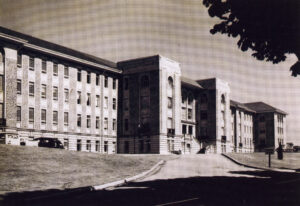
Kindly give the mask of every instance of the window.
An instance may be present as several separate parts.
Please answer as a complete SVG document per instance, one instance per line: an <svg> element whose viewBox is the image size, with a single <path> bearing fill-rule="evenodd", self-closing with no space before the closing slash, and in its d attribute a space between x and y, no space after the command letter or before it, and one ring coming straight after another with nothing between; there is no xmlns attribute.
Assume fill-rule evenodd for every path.
<svg viewBox="0 0 300 206"><path fill-rule="evenodd" d="M29 108L29 123L34 123L34 108Z"/></svg>
<svg viewBox="0 0 300 206"><path fill-rule="evenodd" d="M64 66L64 76L65 78L69 78L69 67L68 66Z"/></svg>
<svg viewBox="0 0 300 206"><path fill-rule="evenodd" d="M69 115L68 117L68 112L64 112L64 125L67 126L68 126L68 121L69 117L68 119Z"/></svg>
<svg viewBox="0 0 300 206"><path fill-rule="evenodd" d="M185 120L187 116L186 112L186 108L184 107L182 107L181 118L181 119Z"/></svg>
<svg viewBox="0 0 300 206"><path fill-rule="evenodd" d="M100 107L100 95L96 95L96 107Z"/></svg>
<svg viewBox="0 0 300 206"><path fill-rule="evenodd" d="M168 97L168 108L172 108L173 104L172 106L172 98L170 97Z"/></svg>
<svg viewBox="0 0 300 206"><path fill-rule="evenodd" d="M87 115L87 128L90 128L91 126L91 116L89 115Z"/></svg>
<svg viewBox="0 0 300 206"><path fill-rule="evenodd" d="M108 141L104 141L104 152L107 153L108 151Z"/></svg>
<svg viewBox="0 0 300 206"><path fill-rule="evenodd" d="M34 96L34 82L29 82L29 96Z"/></svg>
<svg viewBox="0 0 300 206"><path fill-rule="evenodd" d="M91 73L89 72L87 72L87 83L90 84L91 82Z"/></svg>
<svg viewBox="0 0 300 206"><path fill-rule="evenodd" d="M96 78L96 84L98 87L99 83L99 75L97 73Z"/></svg>
<svg viewBox="0 0 300 206"><path fill-rule="evenodd" d="M41 86L41 98L46 98L46 86L47 85L43 84Z"/></svg>
<svg viewBox="0 0 300 206"><path fill-rule="evenodd" d="M113 82L113 89L116 89L116 79L114 77Z"/></svg>
<svg viewBox="0 0 300 206"><path fill-rule="evenodd" d="M33 57L29 57L29 68L30 70L34 70L34 58Z"/></svg>
<svg viewBox="0 0 300 206"><path fill-rule="evenodd" d="M64 96L65 102L69 102L69 90L68 89L64 89Z"/></svg>
<svg viewBox="0 0 300 206"><path fill-rule="evenodd" d="M100 127L100 119L97 115L96 120L96 129L99 129Z"/></svg>
<svg viewBox="0 0 300 206"><path fill-rule="evenodd" d="M182 104L184 104L187 98L187 95L185 91L182 91Z"/></svg>
<svg viewBox="0 0 300 206"><path fill-rule="evenodd" d="M106 130L108 129L108 118L104 118L104 127L103 125L105 131Z"/></svg>
<svg viewBox="0 0 300 206"><path fill-rule="evenodd" d="M221 97L221 103L224 104L225 104L225 97L224 93Z"/></svg>
<svg viewBox="0 0 300 206"><path fill-rule="evenodd" d="M53 111L53 124L56 125L57 125L58 121L58 112L57 111Z"/></svg>
<svg viewBox="0 0 300 206"><path fill-rule="evenodd" d="M113 98L113 106L112 104L113 110L116 110L116 98Z"/></svg>
<svg viewBox="0 0 300 206"><path fill-rule="evenodd" d="M81 70L78 70L77 73L77 81L81 82Z"/></svg>
<svg viewBox="0 0 300 206"><path fill-rule="evenodd" d="M64 148L68 150L69 148L69 140L68 139L64 139Z"/></svg>
<svg viewBox="0 0 300 206"><path fill-rule="evenodd" d="M107 108L108 106L108 97L105 97L104 100L104 108Z"/></svg>
<svg viewBox="0 0 300 206"><path fill-rule="evenodd" d="M141 77L141 87L144 88L148 88L149 86L149 77L145 75Z"/></svg>
<svg viewBox="0 0 300 206"><path fill-rule="evenodd" d="M47 110L43 109L41 111L41 122L42 124L46 124L46 111Z"/></svg>
<svg viewBox="0 0 300 206"><path fill-rule="evenodd" d="M47 73L47 69L46 62L45 60L42 60L42 73Z"/></svg>
<svg viewBox="0 0 300 206"><path fill-rule="evenodd" d="M193 126L190 125L189 128L189 134L192 135L193 133Z"/></svg>
<svg viewBox="0 0 300 206"><path fill-rule="evenodd" d="M59 64L55 63L53 65L53 75L56 76L58 75L58 65Z"/></svg>
<svg viewBox="0 0 300 206"><path fill-rule="evenodd" d="M77 114L77 126L80 127L81 127L81 114Z"/></svg>
<svg viewBox="0 0 300 206"><path fill-rule="evenodd" d="M188 119L192 119L192 109L188 109Z"/></svg>
<svg viewBox="0 0 300 206"><path fill-rule="evenodd" d="M17 94L21 94L22 92L22 84L21 80L18 79L17 82Z"/></svg>
<svg viewBox="0 0 300 206"><path fill-rule="evenodd" d="M17 106L17 122L21 122L21 106Z"/></svg>
<svg viewBox="0 0 300 206"><path fill-rule="evenodd" d="M91 140L87 140L86 146L86 150L90 152L91 152Z"/></svg>
<svg viewBox="0 0 300 206"><path fill-rule="evenodd" d="M125 119L124 124L125 131L128 131L129 127L129 124L128 119Z"/></svg>
<svg viewBox="0 0 300 206"><path fill-rule="evenodd" d="M192 105L193 101L193 97L194 99L193 94L190 93L188 96L188 104L191 105Z"/></svg>
<svg viewBox="0 0 300 206"><path fill-rule="evenodd" d="M79 140L81 139L77 140L77 151L81 151L81 140Z"/></svg>
<svg viewBox="0 0 300 206"><path fill-rule="evenodd" d="M128 90L128 78L124 78L124 89L127 90Z"/></svg>
<svg viewBox="0 0 300 206"><path fill-rule="evenodd" d="M81 92L79 90L77 93L77 104L81 104Z"/></svg>
<svg viewBox="0 0 300 206"><path fill-rule="evenodd" d="M169 89L172 89L173 87L173 78L172 77L168 77L168 83Z"/></svg>
<svg viewBox="0 0 300 206"><path fill-rule="evenodd" d="M113 119L112 126L112 130L115 131L116 129L116 119Z"/></svg>
<svg viewBox="0 0 300 206"><path fill-rule="evenodd" d="M58 89L55 85L53 88L53 100L58 100Z"/></svg>
<svg viewBox="0 0 300 206"><path fill-rule="evenodd" d="M100 142L101 141L97 140L95 146L95 151L98 152L100 151Z"/></svg>
<svg viewBox="0 0 300 206"><path fill-rule="evenodd" d="M87 106L90 106L91 102L91 97L90 93L87 93Z"/></svg>
<svg viewBox="0 0 300 206"><path fill-rule="evenodd" d="M182 127L182 134L186 134L187 130L187 125L183 124Z"/></svg>
<svg viewBox="0 0 300 206"><path fill-rule="evenodd" d="M17 67L20 68L22 67L22 56L23 55L19 54L17 56Z"/></svg>
<svg viewBox="0 0 300 206"><path fill-rule="evenodd" d="M105 76L104 81L104 87L107 88L108 86L108 78L109 77Z"/></svg>

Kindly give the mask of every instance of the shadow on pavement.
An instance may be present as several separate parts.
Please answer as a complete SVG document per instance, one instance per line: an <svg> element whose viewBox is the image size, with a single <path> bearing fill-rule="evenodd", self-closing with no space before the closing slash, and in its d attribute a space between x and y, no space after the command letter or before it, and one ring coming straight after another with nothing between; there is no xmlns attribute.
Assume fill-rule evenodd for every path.
<svg viewBox="0 0 300 206"><path fill-rule="evenodd" d="M288 173L269 171L252 171L231 171L230 173L242 176L234 177L229 176L201 177L184 178L130 183L128 185L110 190L96 191L91 192L86 188L81 188L65 191L56 191L58 190L18 193L12 193L2 196L4 205L99 205L103 205L107 206L112 205L160 205L173 202L178 202L169 205L265 205L285 205L300 205L300 173ZM60 195L46 197L46 196L55 193ZM38 199L34 198L38 196L43 196L46 198ZM250 175L255 177L246 177L242 175Z"/></svg>

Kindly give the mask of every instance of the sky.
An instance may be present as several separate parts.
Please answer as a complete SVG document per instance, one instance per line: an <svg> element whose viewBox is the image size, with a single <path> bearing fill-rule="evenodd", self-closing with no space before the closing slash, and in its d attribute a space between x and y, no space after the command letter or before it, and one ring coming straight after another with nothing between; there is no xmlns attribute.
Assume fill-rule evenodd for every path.
<svg viewBox="0 0 300 206"><path fill-rule="evenodd" d="M118 61L157 54L170 58L180 63L183 76L195 79L202 79L216 77L227 81L231 88L231 99L241 102L263 101L287 112L287 141L300 145L300 77L292 77L289 69L297 60L296 55L289 55L286 61L275 65L269 62L259 61L251 57L251 52L242 52L236 45L237 40L220 34L212 35L208 32L218 20L209 17L207 10L202 4L202 0L72 0L0 0L0 25L23 33L113 61Z"/></svg>

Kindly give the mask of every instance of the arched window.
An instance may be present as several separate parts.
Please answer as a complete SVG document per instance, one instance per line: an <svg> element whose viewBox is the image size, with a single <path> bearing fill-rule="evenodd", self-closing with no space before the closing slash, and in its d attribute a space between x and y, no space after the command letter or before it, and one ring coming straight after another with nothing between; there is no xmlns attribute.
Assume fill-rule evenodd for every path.
<svg viewBox="0 0 300 206"><path fill-rule="evenodd" d="M202 94L200 100L200 101L202 104L206 104L208 101L207 94Z"/></svg>
<svg viewBox="0 0 300 206"><path fill-rule="evenodd" d="M226 100L225 101L225 96L226 95L222 94L221 99L221 103L224 104L225 104Z"/></svg>
<svg viewBox="0 0 300 206"><path fill-rule="evenodd" d="M188 104L192 104L194 98L192 93L189 93L188 96Z"/></svg>
<svg viewBox="0 0 300 206"><path fill-rule="evenodd" d="M140 84L142 88L148 88L149 86L149 77L146 75L145 75L141 77Z"/></svg>
<svg viewBox="0 0 300 206"><path fill-rule="evenodd" d="M172 77L168 77L168 82L169 88L173 88L173 78Z"/></svg>

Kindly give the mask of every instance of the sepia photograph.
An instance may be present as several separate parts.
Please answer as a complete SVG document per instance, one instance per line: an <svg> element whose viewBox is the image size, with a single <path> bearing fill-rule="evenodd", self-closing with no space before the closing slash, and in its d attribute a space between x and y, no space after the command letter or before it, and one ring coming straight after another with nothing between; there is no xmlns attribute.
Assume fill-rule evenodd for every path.
<svg viewBox="0 0 300 206"><path fill-rule="evenodd" d="M191 205L202 206L300 206L300 0L0 0L0 205L9 206L179 206Z"/></svg>

